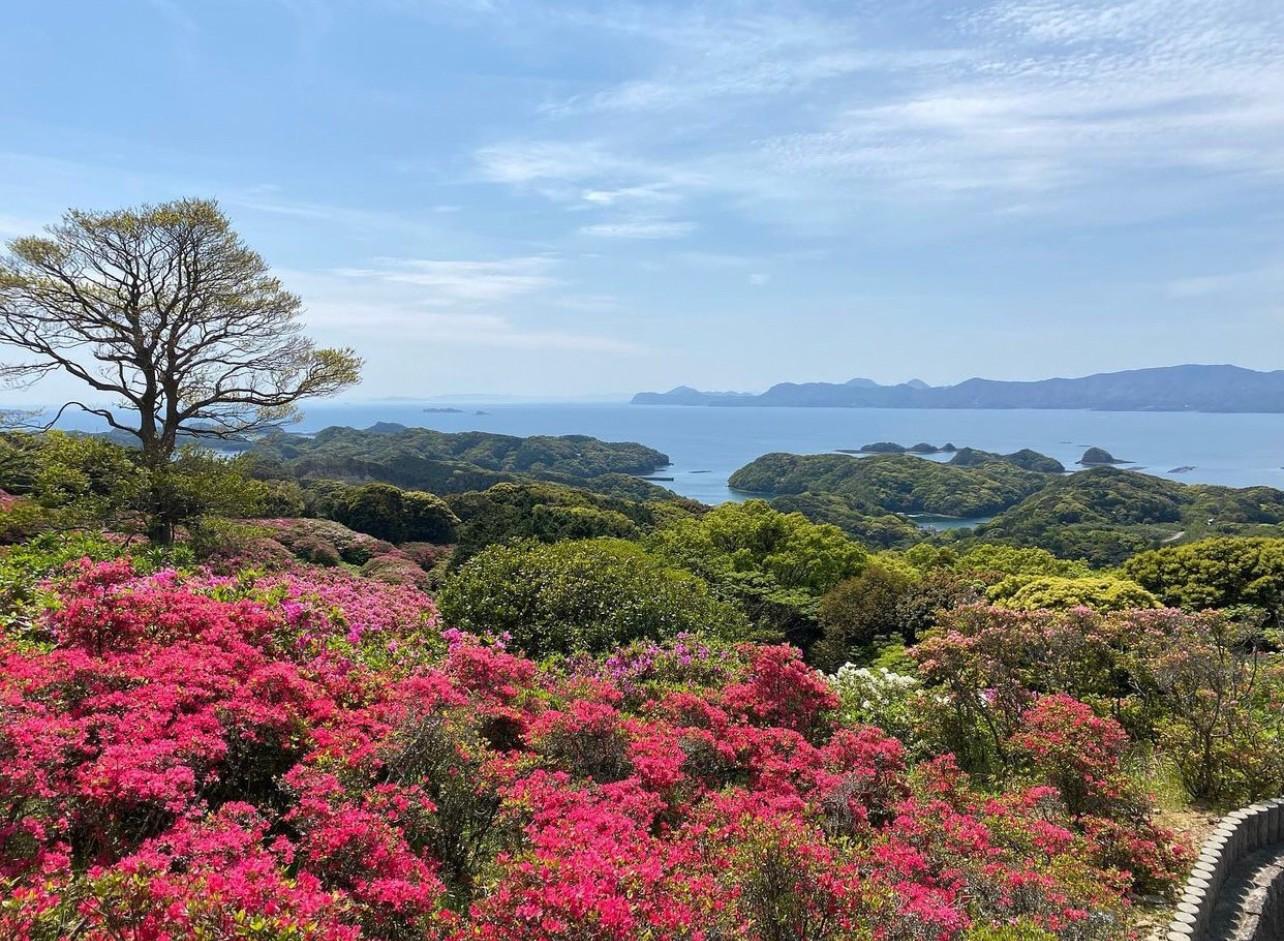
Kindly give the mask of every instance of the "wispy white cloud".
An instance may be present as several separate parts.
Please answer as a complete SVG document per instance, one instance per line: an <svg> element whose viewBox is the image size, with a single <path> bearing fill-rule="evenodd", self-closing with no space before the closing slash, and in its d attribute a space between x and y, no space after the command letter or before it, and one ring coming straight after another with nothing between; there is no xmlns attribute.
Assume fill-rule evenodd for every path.
<svg viewBox="0 0 1284 941"><path fill-rule="evenodd" d="M524 184L546 181L568 181L589 180L636 173L641 165L638 161L612 154L600 143L589 141L577 142L571 141L544 140L506 143L481 148L475 155L482 177L493 182Z"/></svg>
<svg viewBox="0 0 1284 941"><path fill-rule="evenodd" d="M1245 270L1188 276L1172 280L1165 287L1165 294L1175 299L1199 299L1217 296L1230 296L1247 293L1252 294L1271 293L1278 297L1284 290L1284 263L1276 263Z"/></svg>
<svg viewBox="0 0 1284 941"><path fill-rule="evenodd" d="M612 189L588 189L582 192L581 197L584 202L596 206L606 207L624 204L660 204L680 202L682 197L665 184L649 184L645 185L628 186Z"/></svg>
<svg viewBox="0 0 1284 941"><path fill-rule="evenodd" d="M1284 165L1284 59L1278 52L1284 37L1284 6L1235 0L1212 4L1180 0L1032 0L987 5L965 19L977 53L966 67L928 81L906 94L880 96L843 109L822 128L771 137L762 146L770 165L784 172L825 172L887 184L925 187L946 192L1056 190L1111 184L1131 175L1163 170L1278 175Z"/></svg>
<svg viewBox="0 0 1284 941"><path fill-rule="evenodd" d="M597 237L615 239L639 239L650 240L683 238L691 234L696 228L694 223L687 221L618 221L620 222L599 223L582 226L579 230L581 234Z"/></svg>
<svg viewBox="0 0 1284 941"><path fill-rule="evenodd" d="M543 111L557 116L597 112L641 112L694 110L720 99L740 99L803 93L829 83L861 75L932 68L959 61L970 55L966 50L949 48L885 48L864 29L867 18L855 15L825 16L800 6L738 4L730 9L696 5L676 10L670 7L604 4L587 13L567 14L580 24L648 45L659 58L653 73L545 104Z"/></svg>
<svg viewBox="0 0 1284 941"><path fill-rule="evenodd" d="M557 260L549 256L529 256L499 260L377 259L372 267L347 267L335 269L333 273L344 278L409 285L421 290L423 297L436 303L492 303L542 291L560 282L550 274Z"/></svg>
<svg viewBox="0 0 1284 941"><path fill-rule="evenodd" d="M545 276L511 273L542 271L545 259L517 259L506 262L430 262L387 264L368 269L343 269L329 272L283 271L277 273L304 298L307 322L317 335L332 342L357 342L374 334L397 337L409 349L431 349L434 345L512 349L579 351L612 354L633 354L642 347L617 337L546 327L547 318L529 310L535 293L558 282L551 279L522 281L526 276L541 279ZM539 310L572 308L553 297L538 305ZM523 301L520 314L496 310L496 306Z"/></svg>
<svg viewBox="0 0 1284 941"><path fill-rule="evenodd" d="M340 204L297 198L288 194L279 186L267 184L224 192L220 200L225 206L237 210L247 210L272 216L336 225L348 229L382 234L420 236L441 233L445 224L445 219L436 220L416 217L389 210L359 208Z"/></svg>
<svg viewBox="0 0 1284 941"><path fill-rule="evenodd" d="M1117 215L1128 204L1178 211L1212 186L1243 189L1284 175L1284 4L1265 0L998 0L951 8L949 17L931 3L889 8L869 3L853 14L827 13L809 5L664 8L612 3L564 14L581 28L637 44L638 75L580 91L544 106L545 127L557 128L556 118L575 115L574 140L545 139L497 144L480 150L476 158L484 179L537 189L555 200L610 206L627 193L663 193L675 201L710 196L736 212L832 224L864 201L987 200L989 213L1014 217L1065 211L1088 212L1091 204ZM659 132L640 137L624 116L643 117ZM1164 174L1188 174L1196 185L1183 187Z"/></svg>

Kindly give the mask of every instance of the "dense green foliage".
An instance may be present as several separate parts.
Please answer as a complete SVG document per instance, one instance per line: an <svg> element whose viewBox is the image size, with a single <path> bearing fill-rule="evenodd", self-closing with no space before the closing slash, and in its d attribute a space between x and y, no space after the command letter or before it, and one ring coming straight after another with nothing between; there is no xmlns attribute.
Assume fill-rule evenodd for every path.
<svg viewBox="0 0 1284 941"><path fill-rule="evenodd" d="M921 513L960 517L978 517L998 513L1039 490L1050 479L1047 475L1022 469L1004 460L991 461L972 467L960 467L906 455L880 455L858 458L842 454L802 455L775 453L761 457L732 474L729 485L738 490L774 496L813 493L838 494L850 501L851 507L872 515L891 513Z"/></svg>
<svg viewBox="0 0 1284 941"><path fill-rule="evenodd" d="M1098 467L1061 478L1053 478L1043 489L975 531L977 538L1041 546L1063 557L1082 557L1102 566L1118 564L1137 552L1154 547L1166 539L1223 532L1250 532L1284 522L1284 492L1265 487L1239 489L1185 484L1116 468Z"/></svg>
<svg viewBox="0 0 1284 941"><path fill-rule="evenodd" d="M1029 450L1005 456L962 448L948 465L903 454L882 454L859 458L841 454L809 455L765 454L731 476L732 487L775 497L774 505L837 525L853 537L882 548L903 548L911 544L910 521L890 514L928 514L961 517L995 516L972 531L955 531L937 539L1042 547L1063 558L1084 559L1097 566L1117 565L1133 555L1167 542L1219 534L1277 536L1284 521L1284 491L1263 487L1236 489L1183 483L1110 467L1097 467L1064 476L1058 463Z"/></svg>
<svg viewBox="0 0 1284 941"><path fill-rule="evenodd" d="M127 448L98 437L51 432L43 435L9 434L0 437L0 490L24 499L19 506L10 508L4 528L11 538L51 529L108 528L128 533L141 531L168 541L180 526L196 526L209 517L258 515L272 502L277 488L249 477L245 459L224 459L192 446L183 447L165 464L148 464L139 449Z"/></svg>
<svg viewBox="0 0 1284 941"><path fill-rule="evenodd" d="M454 542L459 519L440 497L420 491L404 491L391 485L374 483L345 489L334 505L332 518L355 530L396 543L417 541L439 543Z"/></svg>
<svg viewBox="0 0 1284 941"><path fill-rule="evenodd" d="M844 495L808 491L803 493L775 497L769 501L772 507L784 513L800 513L813 522L832 524L857 541L874 548L905 548L923 538L923 530L904 515L876 512L872 514L862 511L860 503Z"/></svg>
<svg viewBox="0 0 1284 941"><path fill-rule="evenodd" d="M352 482L376 481L441 495L486 489L494 484L532 478L560 482L641 499L669 496L666 491L628 475L648 473L669 463L666 455L636 443L608 443L584 435L519 437L481 432L447 433L392 424L379 424L363 430L332 426L312 436L278 433L256 441L252 454L277 472L300 478L334 479Z"/></svg>
<svg viewBox="0 0 1284 941"><path fill-rule="evenodd" d="M544 542L601 537L636 538L666 519L684 516L703 507L688 501L641 501L603 495L552 483L503 483L483 491L448 495L447 502L461 521L455 557L456 564L461 563L489 545L521 538L532 538Z"/></svg>
<svg viewBox="0 0 1284 941"><path fill-rule="evenodd" d="M118 520L136 506L143 489L143 471L128 450L94 437L52 432L44 435L8 434L0 436L0 490L26 498L32 503L30 512L22 514L26 526L35 526L42 520L47 527L58 528Z"/></svg>
<svg viewBox="0 0 1284 941"><path fill-rule="evenodd" d="M489 547L473 558L447 580L438 599L444 618L456 627L480 634L507 635L516 647L535 657L555 653L600 652L633 640L665 638L689 631L734 636L744 633L744 618L732 605L714 598L702 580L653 556L635 543L614 539L596 539L549 544L531 543Z"/></svg>
<svg viewBox="0 0 1284 941"><path fill-rule="evenodd" d="M986 596L998 606L1020 610L1063 610L1076 607L1087 607L1100 611L1117 611L1160 607L1155 596L1133 581L1108 575L1069 577L1053 575L1011 575L989 589Z"/></svg>
<svg viewBox="0 0 1284 941"><path fill-rule="evenodd" d="M1284 608L1284 539L1217 537L1140 554L1124 563L1123 571L1131 578L1156 594L1165 605L1192 609L1225 608L1247 605L1263 609L1273 625L1279 625Z"/></svg>
<svg viewBox="0 0 1284 941"><path fill-rule="evenodd" d="M1085 562L1058 558L1046 549L1035 547L1021 547L1002 544L978 544L952 560L951 564L963 571L1003 576L1019 575L1082 576L1090 573L1091 569Z"/></svg>
<svg viewBox="0 0 1284 941"><path fill-rule="evenodd" d="M646 541L648 548L671 563L684 567L704 579L718 596L741 606L757 629L765 636L784 637L807 649L819 634L815 614L819 598L841 581L863 570L868 553L834 526L812 523L800 514L779 513L760 499L738 504L729 502L700 517L680 518L654 532Z"/></svg>
<svg viewBox="0 0 1284 941"><path fill-rule="evenodd" d="M860 649L871 646L878 638L901 634L903 621L901 607L914 586L914 578L904 570L871 563L859 575L841 582L825 595L819 604L818 615L823 634L815 649L814 660L820 668L832 671L859 657Z"/></svg>
<svg viewBox="0 0 1284 941"><path fill-rule="evenodd" d="M936 626L942 613L983 600L981 583L972 572L935 565L918 568L909 557L886 554L874 557L861 573L838 584L821 598L818 609L821 637L810 652L810 659L823 669L834 670L846 663L865 663L873 659L884 658L904 644L912 645L921 636Z"/></svg>

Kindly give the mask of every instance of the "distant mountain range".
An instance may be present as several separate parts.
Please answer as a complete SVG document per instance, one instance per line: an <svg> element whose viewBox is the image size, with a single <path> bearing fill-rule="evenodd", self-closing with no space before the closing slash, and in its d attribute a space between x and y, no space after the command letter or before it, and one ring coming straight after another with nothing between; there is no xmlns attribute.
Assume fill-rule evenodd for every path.
<svg viewBox="0 0 1284 941"><path fill-rule="evenodd" d="M1171 411L1284 413L1284 370L1264 372L1228 365L1183 365L1097 374L1075 379L1057 378L1038 381L1004 381L973 378L955 385L934 387L918 380L886 386L860 377L844 383L778 383L763 393L703 392L684 385L664 393L643 392L632 397L635 405L775 406L808 407L982 409L1080 409L1118 411Z"/></svg>

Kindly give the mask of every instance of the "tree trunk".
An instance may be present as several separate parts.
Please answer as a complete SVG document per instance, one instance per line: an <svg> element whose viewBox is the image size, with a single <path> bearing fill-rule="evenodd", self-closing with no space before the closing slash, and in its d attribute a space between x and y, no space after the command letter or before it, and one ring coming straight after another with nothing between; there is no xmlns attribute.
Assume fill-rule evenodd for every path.
<svg viewBox="0 0 1284 941"><path fill-rule="evenodd" d="M165 478L171 455L162 442L153 437L150 441L144 439L142 462L147 479L145 501L145 531L149 541L156 545L167 546L174 541L174 528L173 515Z"/></svg>

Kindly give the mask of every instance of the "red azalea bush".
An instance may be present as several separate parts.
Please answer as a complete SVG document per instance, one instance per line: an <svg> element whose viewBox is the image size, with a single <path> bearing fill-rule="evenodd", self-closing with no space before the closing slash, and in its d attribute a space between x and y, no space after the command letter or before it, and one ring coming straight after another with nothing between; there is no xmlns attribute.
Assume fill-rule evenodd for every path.
<svg viewBox="0 0 1284 941"><path fill-rule="evenodd" d="M332 569L292 571L254 580L135 574L126 563L85 564L51 586L58 600L35 630L0 639L0 936L18 939L440 939L784 941L867 938L883 941L949 941L981 926L1020 924L1078 941L1127 937L1124 898L1131 876L1108 850L1127 840L1154 840L1145 817L1093 816L1092 799L1115 785L1114 728L1081 761L1069 750L1100 729L1075 706L1050 699L1029 709L1012 748L1026 752L1035 775L1065 789L1073 810L1044 782L991 796L977 789L947 756L908 770L904 746L875 728L836 726L832 690L787 647L706 648L692 638L632 647L606 659L540 666L468 635L438 629L433 602L412 586L385 586ZM1067 745L1040 738L1065 727Z"/></svg>
<svg viewBox="0 0 1284 941"><path fill-rule="evenodd" d="M1053 694L1041 698L1025 712L1020 732L1011 741L1015 749L1029 758L1036 774L1058 789L1070 813L1077 816L1115 806L1126 797L1127 784L1121 773L1121 762L1128 744L1128 738L1122 727L1112 719L1097 716L1087 705L1065 694Z"/></svg>
<svg viewBox="0 0 1284 941"><path fill-rule="evenodd" d="M1123 772L1122 763L1128 744L1128 735L1115 719L1097 716L1090 707L1063 693L1043 696L1024 714L1021 731L1011 741L1016 752L1027 759L1035 775L1055 787L1079 829L1088 835L1097 859L1103 864L1129 872L1138 888L1160 890L1177 880L1193 858L1189 847L1178 842L1174 834L1152 823L1150 803Z"/></svg>

